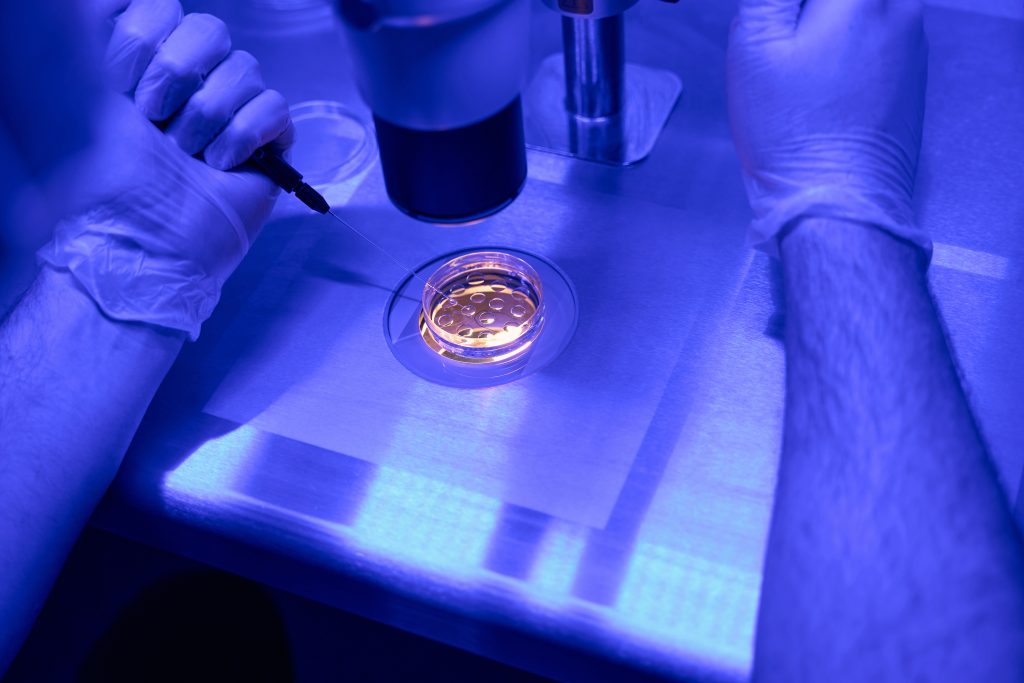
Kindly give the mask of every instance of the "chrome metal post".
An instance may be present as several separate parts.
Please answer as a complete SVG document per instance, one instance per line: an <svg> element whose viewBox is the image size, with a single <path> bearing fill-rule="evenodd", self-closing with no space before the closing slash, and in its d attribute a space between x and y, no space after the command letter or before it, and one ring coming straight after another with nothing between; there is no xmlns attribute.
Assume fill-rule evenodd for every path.
<svg viewBox="0 0 1024 683"><path fill-rule="evenodd" d="M622 111L624 99L624 72L625 68L624 41L624 15L617 15L596 19L562 16L563 50L566 80L566 107L569 112L587 118L603 118L616 115Z"/></svg>
<svg viewBox="0 0 1024 683"><path fill-rule="evenodd" d="M625 63L624 13L638 0L544 0L561 15L563 52L545 59L525 97L527 146L614 165L630 165L642 160L650 153L681 92L680 79L669 71Z"/></svg>

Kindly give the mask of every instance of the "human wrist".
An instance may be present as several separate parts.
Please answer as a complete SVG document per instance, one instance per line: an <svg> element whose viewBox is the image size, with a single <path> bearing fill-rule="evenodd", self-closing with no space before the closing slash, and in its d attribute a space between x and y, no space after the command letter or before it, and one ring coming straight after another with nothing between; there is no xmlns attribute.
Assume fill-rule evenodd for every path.
<svg viewBox="0 0 1024 683"><path fill-rule="evenodd" d="M30 316L37 320L38 333L54 337L54 342L73 341L88 347L87 352L94 356L93 360L101 360L102 356L112 357L118 353L126 357L152 355L155 359L166 358L168 367L180 350L187 336L182 332L144 323L119 320L106 315L70 272L44 265L33 287L33 298L27 304L35 309Z"/></svg>
<svg viewBox="0 0 1024 683"><path fill-rule="evenodd" d="M868 261L873 263L882 262L924 274L928 263L927 256L917 244L898 237L889 232L861 222L842 219L811 217L804 217L791 222L781 234L779 240L779 252L784 272L796 270L806 270L811 260L817 269L837 269L856 270L859 264Z"/></svg>
<svg viewBox="0 0 1024 683"><path fill-rule="evenodd" d="M108 440L120 444L116 449L98 445L94 451L106 453L107 461L102 470L112 475L146 405L172 365L183 344L184 335L148 325L113 320L105 316L69 273L44 266L32 286L0 327L0 357L5 365L0 377L0 411L23 426L7 434L6 449L49 450L73 457L80 452L91 452L88 444ZM87 434L67 425L89 425ZM123 419L107 420L106 416L121 414Z"/></svg>
<svg viewBox="0 0 1024 683"><path fill-rule="evenodd" d="M101 207L63 221L57 226L52 240L36 253L40 262L70 274L81 289L109 319L148 324L186 333L193 341L198 338L202 324L212 313L219 300L221 288L234 266L234 262L221 264L211 254L190 253L180 248L181 236L168 224L169 238L161 235L161 228L131 215L123 217L110 209ZM209 249L216 254L222 253L223 243ZM227 239L233 245L234 236Z"/></svg>
<svg viewBox="0 0 1024 683"><path fill-rule="evenodd" d="M779 240L798 222L813 218L824 219L856 225L885 232L916 245L929 261L932 249L931 239L915 224L909 198L901 192L870 191L855 185L829 184L796 185L767 192L759 183L748 178L748 192L755 215L748 232L748 244L773 256L779 257Z"/></svg>

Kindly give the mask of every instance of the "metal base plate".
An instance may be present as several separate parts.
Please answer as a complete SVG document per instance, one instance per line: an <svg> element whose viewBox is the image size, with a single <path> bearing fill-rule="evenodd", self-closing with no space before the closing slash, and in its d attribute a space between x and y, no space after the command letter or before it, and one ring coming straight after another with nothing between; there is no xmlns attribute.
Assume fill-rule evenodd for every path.
<svg viewBox="0 0 1024 683"><path fill-rule="evenodd" d="M557 53L545 58L524 97L525 136L528 147L586 160L621 166L627 166L641 161L650 154L682 91L681 79L669 71L626 63L624 108L621 114L609 118L593 119L576 116L567 111L564 104L566 93L564 65L562 55Z"/></svg>

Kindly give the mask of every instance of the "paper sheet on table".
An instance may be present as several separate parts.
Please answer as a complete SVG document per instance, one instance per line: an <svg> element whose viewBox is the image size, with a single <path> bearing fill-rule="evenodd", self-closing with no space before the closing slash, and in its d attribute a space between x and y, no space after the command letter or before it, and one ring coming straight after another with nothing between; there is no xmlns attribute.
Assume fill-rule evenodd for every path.
<svg viewBox="0 0 1024 683"><path fill-rule="evenodd" d="M459 231L422 228L390 211L350 209L347 216L406 263L417 263L463 247L502 244L543 254L565 269L576 288L580 304L580 327L566 351L549 368L510 384L483 390L454 389L432 384L413 375L393 357L382 335L384 304L401 277L391 262L350 232L334 231L315 239L299 237L281 257L219 343L219 353L229 357L235 348L246 348L206 407L207 413L378 464L408 470L557 517L601 528L607 521L644 436L702 295L698 282L689 283L682 261L696 253L721 251L711 228L693 231L694 247L667 254L656 239L643 239L620 226L642 224L653 230L679 226L681 212L604 195L567 199L565 188L534 182L530 201L521 201L485 225ZM635 320L656 320L663 306L647 294L653 290L686 292L692 295L674 297L672 323L651 334L627 332L617 337L609 334L621 321L625 305ZM415 253L403 244L429 244L430 253ZM561 225L561 231L530 228L539 225ZM408 241L395 240L405 231Z"/></svg>

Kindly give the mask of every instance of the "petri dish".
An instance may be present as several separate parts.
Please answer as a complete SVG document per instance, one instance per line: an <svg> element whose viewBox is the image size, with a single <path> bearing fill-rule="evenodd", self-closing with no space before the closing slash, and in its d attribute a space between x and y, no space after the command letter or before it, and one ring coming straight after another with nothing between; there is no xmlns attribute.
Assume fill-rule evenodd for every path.
<svg viewBox="0 0 1024 683"><path fill-rule="evenodd" d="M543 370L555 362L569 345L577 327L579 306L574 287L565 272L545 258L523 250L505 246L485 246L439 256L419 266L395 287L385 307L383 324L385 339L396 360L420 378L444 386L463 389L490 388L520 380ZM517 285L529 280L536 296L532 317L528 305L500 296L490 296L487 290L497 293L492 285L507 286L503 278ZM462 293L456 285L463 276L467 285L471 268L462 269L467 265L487 263L479 254L494 252L502 255L496 267L484 273L497 276L471 285ZM532 323L504 338L480 333L496 330L500 321L510 319ZM475 320L473 334L457 335L455 310L461 315L460 321ZM426 322L432 317L436 327L456 336L455 340L433 331ZM480 313L494 315L494 321L480 324ZM427 294L424 282L439 286L432 296ZM453 318L439 320L446 313ZM527 287L522 287L524 295L531 290Z"/></svg>
<svg viewBox="0 0 1024 683"><path fill-rule="evenodd" d="M373 135L368 126L358 115L337 102L326 100L314 100L300 103L292 107L290 111L296 132L295 143L290 152L290 163L304 174L304 180L322 193L329 193L331 188L356 175L367 167L376 158L376 147Z"/></svg>
<svg viewBox="0 0 1024 683"><path fill-rule="evenodd" d="M542 330L545 318L543 291L540 275L528 262L507 252L493 251L479 251L461 255L448 261L433 272L424 285L421 300L420 331L424 341L431 349L455 361L470 363L486 363L506 361L528 351Z"/></svg>

